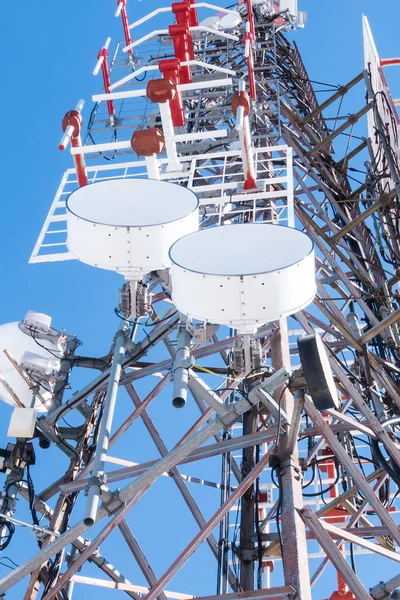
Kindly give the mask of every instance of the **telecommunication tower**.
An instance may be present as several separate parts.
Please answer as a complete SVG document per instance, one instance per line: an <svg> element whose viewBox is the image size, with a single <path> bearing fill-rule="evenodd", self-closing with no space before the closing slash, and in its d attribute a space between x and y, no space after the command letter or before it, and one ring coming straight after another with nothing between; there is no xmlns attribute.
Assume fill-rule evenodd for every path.
<svg viewBox="0 0 400 600"><path fill-rule="evenodd" d="M297 0L245 0L226 8L211 3L181 0L156 9L135 22L127 0L118 0L116 15L122 22L123 39L114 46L109 37L98 53L94 74L103 77L104 90L94 96L85 134L82 99L63 117L60 150L70 149L74 165L65 172L31 256L33 264L71 260L120 274L118 328L107 356L84 357L77 337L54 327L50 316L30 310L20 322L1 325L0 398L13 406L8 436L0 452L4 484L0 506L1 552L16 544L23 559L0 582L0 596L13 599L73 600L85 597L189 600L205 588L204 599L379 600L400 597L399 555L400 417L400 352L399 117L383 69L400 63L400 59L380 59L367 18L363 17L365 69L319 102L296 44L286 34L306 25L307 15L298 10ZM35 489L31 465L46 469L46 452L58 452L60 469L48 474L48 488ZM346 113L347 94L358 89L361 103L358 112ZM27 533L35 535L36 553L23 553ZM77 392L69 390L79 368L85 380Z"/></svg>

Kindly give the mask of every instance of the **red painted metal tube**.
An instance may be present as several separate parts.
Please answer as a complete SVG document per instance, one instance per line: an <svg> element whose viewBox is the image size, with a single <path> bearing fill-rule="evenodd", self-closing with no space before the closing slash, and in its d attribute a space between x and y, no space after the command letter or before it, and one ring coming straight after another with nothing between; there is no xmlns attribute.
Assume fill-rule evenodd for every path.
<svg viewBox="0 0 400 600"><path fill-rule="evenodd" d="M172 11L175 16L176 20L176 25L180 25L187 28L185 34L187 38L186 43L189 56L189 60L194 60L194 48L192 35L190 29L192 27L198 25L197 12L198 11L194 11L194 19L193 16L193 9L190 8L191 3L190 0L185 0L182 2L172 2ZM177 55L177 58L183 59Z"/></svg>
<svg viewBox="0 0 400 600"><path fill-rule="evenodd" d="M191 49L193 49L193 44L190 30L188 25L170 25L168 28L169 33L172 38L176 58L181 62L179 63L191 61ZM181 64L179 68L179 77L181 83L190 83L192 80L192 74L189 65L182 66Z"/></svg>
<svg viewBox="0 0 400 600"><path fill-rule="evenodd" d="M172 12L176 15L176 24L186 24L190 27L194 27L199 25L197 9L192 5L196 5L196 0L183 0L180 2L172 2Z"/></svg>
<svg viewBox="0 0 400 600"><path fill-rule="evenodd" d="M194 55L193 43L189 25L174 24L169 26L169 32L172 38L174 46L175 55L178 60L182 62L187 62L193 59ZM184 66L180 65L180 82L183 84L190 83L192 79L190 66Z"/></svg>
<svg viewBox="0 0 400 600"><path fill-rule="evenodd" d="M194 4L196 4L196 0L191 0L190 5L192 5L192 8L190 10L190 23L189 23L191 27L199 26L198 13L197 9L193 7Z"/></svg>
<svg viewBox="0 0 400 600"><path fill-rule="evenodd" d="M104 86L105 93L110 93L111 80L110 76L110 72L108 64L108 49L102 48L98 54L97 58L100 59L103 55L104 59L101 67L102 71ZM113 100L107 100L107 106L110 117L115 116L115 109Z"/></svg>
<svg viewBox="0 0 400 600"><path fill-rule="evenodd" d="M380 62L380 66L382 67L389 66L393 66L400 65L400 58L393 58L391 59L381 59Z"/></svg>
<svg viewBox="0 0 400 600"><path fill-rule="evenodd" d="M180 76L180 61L177 59L171 59L159 61L158 65L160 71L166 79L171 79L177 86L181 83ZM172 120L174 127L184 126L185 124L184 108L181 94L178 89L175 97L169 102L171 111Z"/></svg>
<svg viewBox="0 0 400 600"><path fill-rule="evenodd" d="M127 0L118 0L117 3L118 6L122 5L121 12L121 17L122 19L125 38L126 46L127 46L131 45L132 41L130 33L129 24L129 22L127 10ZM132 49L129 49L127 53L132 55L133 52Z"/></svg>
<svg viewBox="0 0 400 600"><path fill-rule="evenodd" d="M252 46L254 39L253 33L249 32L244 35L243 40L245 45L248 40L249 44L249 51L247 59L248 71L248 75L250 94L251 98L254 99L256 98L256 83L254 65L254 58Z"/></svg>
<svg viewBox="0 0 400 600"><path fill-rule="evenodd" d="M88 177L86 169L86 163L83 154L73 155L73 158L79 187L84 187L82 186L88 185ZM74 148L82 146L81 138L79 134L77 137L71 137L71 144Z"/></svg>
<svg viewBox="0 0 400 600"><path fill-rule="evenodd" d="M64 151L68 143L68 138L70 139L71 146L75 148L82 146L81 138L82 118L80 110L76 109L67 112L62 121L62 130L67 133L68 137L64 142L64 137L58 149ZM79 187L82 187L88 184L88 178L84 156L85 155L73 155L73 156Z"/></svg>
<svg viewBox="0 0 400 600"><path fill-rule="evenodd" d="M252 5L252 0L246 0L248 13L248 20L250 27L250 32L254 37L255 35L255 30L254 17Z"/></svg>

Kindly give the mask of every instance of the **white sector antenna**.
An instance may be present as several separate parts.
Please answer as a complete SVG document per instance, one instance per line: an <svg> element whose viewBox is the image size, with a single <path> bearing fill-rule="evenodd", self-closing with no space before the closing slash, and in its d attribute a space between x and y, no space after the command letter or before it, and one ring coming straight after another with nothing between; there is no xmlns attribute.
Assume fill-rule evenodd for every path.
<svg viewBox="0 0 400 600"><path fill-rule="evenodd" d="M80 261L96 267L120 272L128 279L141 279L146 273L169 268L170 263L168 252L172 244L181 237L198 230L198 198L193 192L179 185L155 180L133 179L102 181L80 188L71 194L67 202L67 210L68 248Z"/></svg>
<svg viewBox="0 0 400 600"><path fill-rule="evenodd" d="M206 229L184 237L173 245L170 252L173 290L172 297L175 304L180 311L192 318L237 328L242 333L252 331L257 326L297 312L313 301L316 290L313 241L302 232L286 227L260 223L248 224L230 225Z"/></svg>
<svg viewBox="0 0 400 600"><path fill-rule="evenodd" d="M18 322L0 325L0 399L1 400L15 407L16 403L7 388L7 384L17 396L24 406L31 407L33 394L29 386L19 372L13 365L4 352L6 349L19 366L23 367L22 363L27 360L27 358L35 356L37 364L42 363L47 365L54 362L54 356L50 353L58 351L57 345L47 339L43 342L40 342L45 348L39 346L35 339L35 334L30 335L29 333L22 331ZM39 391L41 396L45 401L51 399L51 393L41 385ZM35 402L34 408L38 412L43 412L47 409L39 400ZM51 352L46 350L48 346ZM32 365L32 359L29 364Z"/></svg>

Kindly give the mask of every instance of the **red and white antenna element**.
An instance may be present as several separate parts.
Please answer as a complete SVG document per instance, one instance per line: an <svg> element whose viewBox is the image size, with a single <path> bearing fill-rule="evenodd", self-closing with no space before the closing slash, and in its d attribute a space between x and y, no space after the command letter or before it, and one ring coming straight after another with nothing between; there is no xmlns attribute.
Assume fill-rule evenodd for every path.
<svg viewBox="0 0 400 600"><path fill-rule="evenodd" d="M156 79L149 81L146 92L149 99L152 103L158 103L159 107L163 130L165 147L168 161L167 171L182 171L182 166L179 161L176 146L176 139L170 105L178 93L176 83L170 79Z"/></svg>
<svg viewBox="0 0 400 600"><path fill-rule="evenodd" d="M254 17L252 5L252 0L246 0L248 16L248 21L250 29L250 32L254 39L255 34L255 30Z"/></svg>
<svg viewBox="0 0 400 600"><path fill-rule="evenodd" d="M132 39L130 34L128 14L127 11L127 0L118 0L117 2L118 8L117 6L116 17L122 17L122 20L125 38L126 46L130 46L132 42ZM128 49L128 58L130 62L132 59L133 53L132 49Z"/></svg>
<svg viewBox="0 0 400 600"><path fill-rule="evenodd" d="M246 32L243 38L243 41L245 45L245 56L247 60L248 72L248 78L251 98L254 99L256 98L256 83L254 65L253 47L254 37L254 33L252 32L252 28L254 31L254 21L246 23Z"/></svg>
<svg viewBox="0 0 400 600"><path fill-rule="evenodd" d="M81 99L74 110L67 112L62 122L62 127L64 134L60 142L59 147L61 151L65 151L70 141L72 147L75 148L82 147L81 133L82 125L82 117L81 113L84 106L84 100ZM84 155L81 154L73 155L73 157L79 186L82 187L88 184L88 179Z"/></svg>
<svg viewBox="0 0 400 600"><path fill-rule="evenodd" d="M380 65L381 67L396 66L400 66L400 58L392 58L388 59L381 59L380 61Z"/></svg>
<svg viewBox="0 0 400 600"><path fill-rule="evenodd" d="M169 100L172 121L174 127L180 127L185 125L184 107L181 93L177 87L181 82L180 74L181 72L181 67L179 59L166 59L158 62L159 69L165 80L174 82L176 89L176 94L173 94Z"/></svg>
<svg viewBox="0 0 400 600"><path fill-rule="evenodd" d="M104 85L104 89L106 93L109 93L111 84L110 72L108 64L108 56L109 54L108 49L112 39L108 37L105 44L99 52L97 57L98 59L97 63L93 72L93 75L97 75L101 68L102 72ZM115 126L116 122L115 108L113 100L107 100L107 107L111 126Z"/></svg>
<svg viewBox="0 0 400 600"><path fill-rule="evenodd" d="M239 81L239 92L235 93L232 100L232 109L236 119L236 128L239 133L242 159L244 171L244 184L243 188L246 190L252 190L257 189L256 177L256 173L253 154L251 134L249 118L250 106L250 99L248 94L245 90L245 86L244 81Z"/></svg>

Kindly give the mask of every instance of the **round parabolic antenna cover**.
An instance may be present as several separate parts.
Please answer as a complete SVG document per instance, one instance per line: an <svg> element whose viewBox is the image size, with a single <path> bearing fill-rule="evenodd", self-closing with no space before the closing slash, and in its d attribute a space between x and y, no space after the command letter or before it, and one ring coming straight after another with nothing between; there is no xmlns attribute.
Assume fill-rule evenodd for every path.
<svg viewBox="0 0 400 600"><path fill-rule="evenodd" d="M233 29L242 23L242 19L238 12L235 14L229 13L227 14L221 18L220 23L220 27L222 30L226 30Z"/></svg>
<svg viewBox="0 0 400 600"><path fill-rule="evenodd" d="M308 236L297 230L282 226L259 223L228 225L202 230L179 239L172 247L170 253L172 264L173 300L178 309L192 318L231 326L243 331L251 331L256 326L296 313L310 303L315 296L316 286L313 242Z"/></svg>
<svg viewBox="0 0 400 600"><path fill-rule="evenodd" d="M14 322L0 325L0 376L27 408L31 407L33 395L31 390L18 371L9 360L3 350L7 350L14 360L19 364L25 352L29 352L41 355L47 358L53 358L52 354L38 345L32 336L21 331L18 322ZM5 402L16 407L16 403L4 384L0 381L0 400ZM50 400L52 394L42 386L40 390L41 395L45 401ZM39 400L37 400L34 407L37 412L43 412L47 410ZM53 352L58 349L46 340L46 346L49 346Z"/></svg>
<svg viewBox="0 0 400 600"><path fill-rule="evenodd" d="M170 263L168 252L172 244L181 237L198 229L198 198L193 192L179 185L156 180L140 179L116 179L103 181L80 188L72 193L67 200L67 244L70 251L82 262L101 268L120 272L125 275L139 278L150 271L169 268Z"/></svg>
<svg viewBox="0 0 400 600"><path fill-rule="evenodd" d="M200 26L218 29L220 24L220 20L221 20L219 16L211 16L201 21Z"/></svg>

